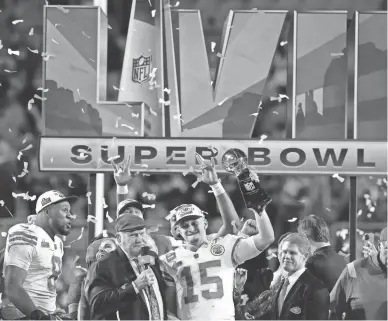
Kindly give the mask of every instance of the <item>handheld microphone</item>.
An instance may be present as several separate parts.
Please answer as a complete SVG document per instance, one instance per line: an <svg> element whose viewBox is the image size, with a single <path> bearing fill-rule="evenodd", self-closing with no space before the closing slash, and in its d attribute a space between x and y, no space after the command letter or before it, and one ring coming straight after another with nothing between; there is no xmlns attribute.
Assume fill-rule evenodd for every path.
<svg viewBox="0 0 388 321"><path fill-rule="evenodd" d="M140 253L139 260L139 264L145 267L145 269L148 269L151 265L155 265L155 260L157 257L157 256L156 252L152 251L150 247L149 246L145 246L141 248Z"/></svg>

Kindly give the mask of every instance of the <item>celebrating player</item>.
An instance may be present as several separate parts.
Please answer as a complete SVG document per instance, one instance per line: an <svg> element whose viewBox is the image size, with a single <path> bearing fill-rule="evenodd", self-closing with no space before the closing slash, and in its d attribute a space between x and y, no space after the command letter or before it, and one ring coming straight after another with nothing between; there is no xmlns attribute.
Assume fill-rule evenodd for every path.
<svg viewBox="0 0 388 321"><path fill-rule="evenodd" d="M237 266L258 255L268 247L274 240L274 234L272 226L265 210L259 208L255 215L258 234L243 239L233 235L221 236L209 241L206 232L208 224L203 212L196 206L192 204L184 204L174 209L172 219L177 232L181 235L188 246L182 246L161 256L166 282L176 291L177 301L177 317L183 320L198 320L210 318L216 320L234 320L235 312L233 301L233 283L235 270Z"/></svg>
<svg viewBox="0 0 388 321"><path fill-rule="evenodd" d="M215 168L215 160L206 161L197 154L197 160L201 165L202 173L199 180L209 185L212 189L217 201L221 214L223 220L223 224L218 233L218 237L229 233L233 233L233 223L238 225L240 222L236 211L232 202L219 181ZM140 216L143 219L143 208L140 202L127 198L128 190L127 184L131 181L131 176L129 167L130 163L130 154L124 164L118 165L112 162L112 165L114 169L114 176L117 186L117 200L118 204L117 211L117 215L119 216L127 214ZM162 255L183 243L177 242L176 238L162 235L152 235L158 249L158 254ZM173 233L175 227L170 231Z"/></svg>
<svg viewBox="0 0 388 321"><path fill-rule="evenodd" d="M77 197L66 197L60 192L52 190L44 193L37 200L36 209L37 215L33 224L18 224L10 228L7 239L5 254L3 276L4 274L6 300L1 311L2 319L50 320L50 316L56 312L56 280L61 273L63 250L63 244L58 235L69 235L71 228L71 221L75 218L70 209L69 201Z"/></svg>

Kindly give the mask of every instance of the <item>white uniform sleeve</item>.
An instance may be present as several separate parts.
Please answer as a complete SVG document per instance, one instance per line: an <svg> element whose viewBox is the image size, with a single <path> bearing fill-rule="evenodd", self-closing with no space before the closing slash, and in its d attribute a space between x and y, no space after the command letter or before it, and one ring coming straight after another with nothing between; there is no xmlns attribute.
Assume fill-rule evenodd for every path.
<svg viewBox="0 0 388 321"><path fill-rule="evenodd" d="M237 266L242 264L246 261L251 259L259 255L263 251L258 250L255 245L253 240L252 237L248 237L248 238L241 239L243 238L237 238L236 242L232 251L232 257L233 263Z"/></svg>
<svg viewBox="0 0 388 321"><path fill-rule="evenodd" d="M28 271L29 268L36 249L35 247L29 244L24 244L20 245L15 245L11 246L5 256L4 261L4 266L13 265Z"/></svg>
<svg viewBox="0 0 388 321"><path fill-rule="evenodd" d="M159 257L160 263L160 268L162 276L167 285L171 286L175 286L176 276L176 271L173 266L175 261L176 255L175 251L171 251Z"/></svg>

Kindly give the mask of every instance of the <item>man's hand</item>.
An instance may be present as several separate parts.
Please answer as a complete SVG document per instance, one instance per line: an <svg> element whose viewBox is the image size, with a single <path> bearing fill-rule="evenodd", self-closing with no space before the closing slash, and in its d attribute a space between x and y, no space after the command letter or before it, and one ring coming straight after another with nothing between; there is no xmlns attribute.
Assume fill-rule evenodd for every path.
<svg viewBox="0 0 388 321"><path fill-rule="evenodd" d="M134 282L136 286L139 291L143 289L147 286L148 286L152 285L155 281L155 277L152 270L149 268L148 268L141 273Z"/></svg>
<svg viewBox="0 0 388 321"><path fill-rule="evenodd" d="M30 317L31 320L51 320L50 316L44 313L43 311L39 310L35 310L31 312Z"/></svg>
<svg viewBox="0 0 388 321"><path fill-rule="evenodd" d="M215 168L215 160L212 156L211 161L207 160L205 160L202 156L197 153L196 154L196 158L201 167L202 173L200 177L200 180L205 183L209 185L213 185L219 182L218 176L216 171Z"/></svg>
<svg viewBox="0 0 388 321"><path fill-rule="evenodd" d="M242 292L247 279L247 269L237 268L234 274L235 287L236 291L240 292L240 293Z"/></svg>
<svg viewBox="0 0 388 321"><path fill-rule="evenodd" d="M252 219L248 219L244 224L242 230L241 228L241 233L246 235L249 236L256 235L258 232L256 221Z"/></svg>
<svg viewBox="0 0 388 321"><path fill-rule="evenodd" d="M113 160L111 160L111 163L114 169L114 177L116 184L121 186L125 186L129 183L131 179L131 175L129 166L130 164L131 156L129 153L126 161L124 165L123 162L120 164L115 164Z"/></svg>
<svg viewBox="0 0 388 321"><path fill-rule="evenodd" d="M376 248L370 241L366 241L366 242L363 247L363 251L364 257L368 257L378 252Z"/></svg>

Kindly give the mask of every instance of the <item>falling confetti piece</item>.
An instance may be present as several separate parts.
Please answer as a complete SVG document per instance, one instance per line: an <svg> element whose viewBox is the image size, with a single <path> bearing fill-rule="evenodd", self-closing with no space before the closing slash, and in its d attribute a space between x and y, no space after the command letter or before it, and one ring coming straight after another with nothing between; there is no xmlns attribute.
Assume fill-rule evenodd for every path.
<svg viewBox="0 0 388 321"><path fill-rule="evenodd" d="M59 23L57 23L53 26L56 28L60 26L63 26Z"/></svg>
<svg viewBox="0 0 388 321"><path fill-rule="evenodd" d="M201 182L201 178L199 177L197 177L197 179L192 185L191 184L192 188L196 188L196 186L199 185L197 184Z"/></svg>
<svg viewBox="0 0 388 321"><path fill-rule="evenodd" d="M150 110L151 115L156 116L157 116L157 114L151 107Z"/></svg>
<svg viewBox="0 0 388 321"><path fill-rule="evenodd" d="M34 97L34 98L44 101L48 99L46 98L40 97L39 95L35 94Z"/></svg>
<svg viewBox="0 0 388 321"><path fill-rule="evenodd" d="M119 88L113 85L113 89L116 91L124 91L124 88Z"/></svg>
<svg viewBox="0 0 388 321"><path fill-rule="evenodd" d="M19 56L20 55L20 51L14 51L9 48L8 49L8 54L11 55L15 55Z"/></svg>
<svg viewBox="0 0 388 321"><path fill-rule="evenodd" d="M270 253L272 254L266 257L267 260L271 260L273 258L277 258L277 255L274 253Z"/></svg>
<svg viewBox="0 0 388 321"><path fill-rule="evenodd" d="M102 232L102 236L105 238L107 238L108 237L107 230L103 230Z"/></svg>
<svg viewBox="0 0 388 321"><path fill-rule="evenodd" d="M277 111L273 111L273 114L278 114L278 112Z"/></svg>
<svg viewBox="0 0 388 321"><path fill-rule="evenodd" d="M116 120L115 124L115 128L118 128L119 126L119 121L121 120L121 116L119 116Z"/></svg>
<svg viewBox="0 0 388 321"><path fill-rule="evenodd" d="M137 118L139 118L139 113L135 114L137 113L132 113L132 117Z"/></svg>
<svg viewBox="0 0 388 321"><path fill-rule="evenodd" d="M48 92L50 90L48 89L44 89L46 88L39 87L37 90L44 92Z"/></svg>
<svg viewBox="0 0 388 321"><path fill-rule="evenodd" d="M362 215L362 210L361 209L357 212L357 216L358 216Z"/></svg>
<svg viewBox="0 0 388 321"><path fill-rule="evenodd" d="M150 205L144 204L141 206L144 208L155 208L155 204Z"/></svg>
<svg viewBox="0 0 388 321"><path fill-rule="evenodd" d="M216 43L215 42L211 42L211 50L213 53L216 45Z"/></svg>
<svg viewBox="0 0 388 321"><path fill-rule="evenodd" d="M108 157L108 162L110 162L120 158L120 155L115 155L117 156L113 156L109 158Z"/></svg>
<svg viewBox="0 0 388 321"><path fill-rule="evenodd" d="M113 223L114 221L109 215L108 211L107 210L105 217L106 215L107 220L108 218L109 223Z"/></svg>
<svg viewBox="0 0 388 321"><path fill-rule="evenodd" d="M280 43L280 47L281 45L282 47L286 45L288 42L287 41L283 41Z"/></svg>
<svg viewBox="0 0 388 321"><path fill-rule="evenodd" d="M81 232L77 239L76 239L72 241L68 243L70 244L67 244L67 246L69 246L75 242L81 240L83 236L84 231L84 227L82 227L81 230Z"/></svg>
<svg viewBox="0 0 388 321"><path fill-rule="evenodd" d="M21 23L25 20L15 20L11 22L13 23L11 24L15 25L19 23Z"/></svg>
<svg viewBox="0 0 388 321"><path fill-rule="evenodd" d="M177 120L183 122L185 121L181 118L181 114L176 114L178 115L174 115L173 118L175 120Z"/></svg>
<svg viewBox="0 0 388 321"><path fill-rule="evenodd" d="M17 180L15 176L12 176L12 178L16 183Z"/></svg>
<svg viewBox="0 0 388 321"><path fill-rule="evenodd" d="M159 103L160 103L166 106L170 106L171 102L169 101L165 101L161 98L159 98Z"/></svg>
<svg viewBox="0 0 388 321"><path fill-rule="evenodd" d="M86 38L91 39L91 37L87 35L83 30L82 33Z"/></svg>
<svg viewBox="0 0 388 321"><path fill-rule="evenodd" d="M290 222L294 222L297 221L297 218L295 217L286 221Z"/></svg>
<svg viewBox="0 0 388 321"><path fill-rule="evenodd" d="M69 9L65 9L62 5L57 5L56 8L64 13L69 13Z"/></svg>
<svg viewBox="0 0 388 321"><path fill-rule="evenodd" d="M356 229L356 230L361 236L365 234L365 232L359 229Z"/></svg>
<svg viewBox="0 0 388 321"><path fill-rule="evenodd" d="M340 52L341 53L331 53L330 56L335 57L344 56L344 53Z"/></svg>
<svg viewBox="0 0 388 321"><path fill-rule="evenodd" d="M289 99L289 97L287 95L283 94L279 94L279 98L280 100L286 98L284 99Z"/></svg>
<svg viewBox="0 0 388 321"><path fill-rule="evenodd" d="M224 59L225 58L224 55L220 54L222 53L217 53L217 57L221 58L219 59Z"/></svg>
<svg viewBox="0 0 388 321"><path fill-rule="evenodd" d="M211 190L209 190L208 193L215 193Z"/></svg>
<svg viewBox="0 0 388 321"><path fill-rule="evenodd" d="M28 47L26 48L31 52L35 54L39 54L39 51L36 49L34 50Z"/></svg>
<svg viewBox="0 0 388 321"><path fill-rule="evenodd" d="M166 92L169 96L171 92L171 89L165 88L164 88L163 92Z"/></svg>
<svg viewBox="0 0 388 321"><path fill-rule="evenodd" d="M369 219L372 217L372 213L368 213L367 216L368 220Z"/></svg>
<svg viewBox="0 0 388 321"><path fill-rule="evenodd" d="M73 261L74 266L80 258L77 254L74 260Z"/></svg>
<svg viewBox="0 0 388 321"><path fill-rule="evenodd" d="M220 106L224 104L229 98L230 97L226 97L225 99L218 103L218 106Z"/></svg>
<svg viewBox="0 0 388 321"><path fill-rule="evenodd" d="M80 91L77 87L77 92L80 97L81 97Z"/></svg>
<svg viewBox="0 0 388 321"><path fill-rule="evenodd" d="M108 23L107 28L112 30L112 28Z"/></svg>
<svg viewBox="0 0 388 321"><path fill-rule="evenodd" d="M1 39L0 42L0 49L4 48L3 47Z"/></svg>
<svg viewBox="0 0 388 321"><path fill-rule="evenodd" d="M263 142L268 136L264 134L262 135L261 135L260 139L259 144L263 143Z"/></svg>
<svg viewBox="0 0 388 321"><path fill-rule="evenodd" d="M70 178L68 181L68 185L70 188L74 188L72 185L72 181Z"/></svg>
<svg viewBox="0 0 388 321"><path fill-rule="evenodd" d="M105 198L102 199L103 203L103 207L104 209L108 207L108 205L106 203Z"/></svg>
<svg viewBox="0 0 388 321"><path fill-rule="evenodd" d="M125 104L126 106L132 108L133 106L126 103Z"/></svg>
<svg viewBox="0 0 388 321"><path fill-rule="evenodd" d="M59 43L54 39L52 39L52 42L59 45Z"/></svg>
<svg viewBox="0 0 388 321"><path fill-rule="evenodd" d="M130 126L125 124L121 124L122 127L125 127L133 131L134 129L134 128Z"/></svg>
<svg viewBox="0 0 388 321"><path fill-rule="evenodd" d="M156 10L152 10L151 13L151 15L154 19L156 12Z"/></svg>
<svg viewBox="0 0 388 321"><path fill-rule="evenodd" d="M191 165L187 171L183 171L182 173L184 177L185 176L189 174L190 173L194 172L193 166L192 167Z"/></svg>
<svg viewBox="0 0 388 321"><path fill-rule="evenodd" d="M88 215L87 218L87 222L90 222L95 224L96 222L96 217L91 215Z"/></svg>
<svg viewBox="0 0 388 321"><path fill-rule="evenodd" d="M31 28L29 32L29 36L32 36L34 33L34 28Z"/></svg>
<svg viewBox="0 0 388 321"><path fill-rule="evenodd" d="M90 192L89 191L86 195L88 199L88 204L90 205L93 203L91 201L91 197L92 193Z"/></svg>
<svg viewBox="0 0 388 321"><path fill-rule="evenodd" d="M6 69L5 68L4 72L11 73L15 73L18 71L13 71Z"/></svg>
<svg viewBox="0 0 388 321"><path fill-rule="evenodd" d="M80 269L85 272L89 271L87 269L82 267L83 266L78 265L77 267L76 265L76 269Z"/></svg>
<svg viewBox="0 0 388 321"><path fill-rule="evenodd" d="M89 60L95 63L96 61L91 58L89 58Z"/></svg>
<svg viewBox="0 0 388 321"><path fill-rule="evenodd" d="M43 60L47 62L51 57L55 57L55 55L47 53L43 53L42 51L42 54L41 54L43 58Z"/></svg>
<svg viewBox="0 0 388 321"><path fill-rule="evenodd" d="M257 117L258 115L258 113L253 113L251 114L250 115L250 116L254 116Z"/></svg>
<svg viewBox="0 0 388 321"><path fill-rule="evenodd" d="M342 177L338 175L340 174L336 173L335 174L334 173L332 177L335 178L336 178L342 183L346 180Z"/></svg>
<svg viewBox="0 0 388 321"><path fill-rule="evenodd" d="M330 209L326 207L325 209L326 211L331 212L331 209Z"/></svg>
<svg viewBox="0 0 388 321"><path fill-rule="evenodd" d="M120 321L121 321L119 311L117 311L116 314L117 320Z"/></svg>
<svg viewBox="0 0 388 321"><path fill-rule="evenodd" d="M54 162L54 158L52 156L50 159L51 164L52 163Z"/></svg>
<svg viewBox="0 0 388 321"><path fill-rule="evenodd" d="M141 167L146 168L150 167L149 166L148 164L141 164Z"/></svg>
<svg viewBox="0 0 388 321"><path fill-rule="evenodd" d="M7 232L1 232L1 236L3 237L7 237Z"/></svg>

